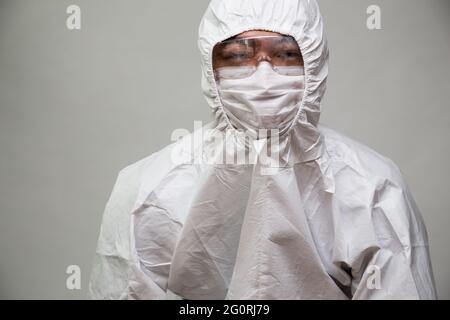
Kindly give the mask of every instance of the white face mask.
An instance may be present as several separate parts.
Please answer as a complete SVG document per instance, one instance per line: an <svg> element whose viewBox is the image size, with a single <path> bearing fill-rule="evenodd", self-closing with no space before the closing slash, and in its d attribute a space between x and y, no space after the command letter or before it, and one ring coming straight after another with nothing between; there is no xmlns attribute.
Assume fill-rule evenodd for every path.
<svg viewBox="0 0 450 320"><path fill-rule="evenodd" d="M236 72L229 67L216 69L218 76L218 88L220 97L225 111L231 122L236 128L246 130L253 134L257 133L259 129L277 129L282 131L290 126L298 111L303 95L305 83L305 77L302 68L297 66L281 67L277 67L281 72L277 72L273 70L272 65L265 61L260 63L257 69L251 76L243 78L231 78L226 76L227 73Z"/></svg>

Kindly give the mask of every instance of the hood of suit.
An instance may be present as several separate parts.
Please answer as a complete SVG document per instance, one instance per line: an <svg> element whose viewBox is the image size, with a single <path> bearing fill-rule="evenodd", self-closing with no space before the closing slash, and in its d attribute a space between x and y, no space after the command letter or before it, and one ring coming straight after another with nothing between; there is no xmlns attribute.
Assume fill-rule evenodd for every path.
<svg viewBox="0 0 450 320"><path fill-rule="evenodd" d="M291 36L296 40L303 56L305 73L305 88L303 98L296 115L286 132L280 137L281 155L285 163L296 163L314 160L320 157L323 152L323 143L321 135L317 127L319 121L321 109L321 100L325 93L328 70L328 50L327 41L324 33L322 19L317 2L313 0L212 0L209 5L201 21L199 29L198 45L201 55L202 77L202 91L215 116L216 129L229 131L239 134L233 127L225 111L220 98L213 70L213 48L217 43L244 32L252 30L259 30L275 32Z"/></svg>

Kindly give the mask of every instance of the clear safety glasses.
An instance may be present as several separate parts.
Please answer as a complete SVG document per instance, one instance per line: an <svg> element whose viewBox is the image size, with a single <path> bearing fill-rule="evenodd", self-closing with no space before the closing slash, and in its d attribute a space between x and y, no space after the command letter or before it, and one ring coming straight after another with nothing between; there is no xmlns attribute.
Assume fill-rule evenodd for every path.
<svg viewBox="0 0 450 320"><path fill-rule="evenodd" d="M213 67L216 77L221 78L225 78L236 79L249 77L256 71L258 66L261 61L266 61L270 63L274 71L282 75L293 76L297 76L304 75L304 64L301 52L296 40L293 37L285 35L276 35L272 36L242 37L237 36L219 43L213 48Z"/></svg>

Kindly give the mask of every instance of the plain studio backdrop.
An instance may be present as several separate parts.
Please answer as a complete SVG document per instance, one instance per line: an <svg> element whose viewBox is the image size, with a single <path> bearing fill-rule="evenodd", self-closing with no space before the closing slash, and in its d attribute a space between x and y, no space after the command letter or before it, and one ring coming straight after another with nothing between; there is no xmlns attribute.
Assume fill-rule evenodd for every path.
<svg viewBox="0 0 450 320"><path fill-rule="evenodd" d="M0 298L75 299L86 298L90 272L103 212L119 170L169 144L172 131L178 128L193 129L195 120L209 121L212 116L200 89L200 59L196 44L198 26L209 1L88 0L0 0ZM330 45L330 72L327 92L323 104L321 122L360 141L398 163L411 189L428 227L432 260L439 297L450 299L450 198L449 194L450 122L450 2L446 0L319 0ZM68 30L66 7L76 3L81 9L81 30ZM381 7L381 30L369 30L366 25L367 9L371 4ZM75 264L81 268L81 290L68 290L66 268Z"/></svg>

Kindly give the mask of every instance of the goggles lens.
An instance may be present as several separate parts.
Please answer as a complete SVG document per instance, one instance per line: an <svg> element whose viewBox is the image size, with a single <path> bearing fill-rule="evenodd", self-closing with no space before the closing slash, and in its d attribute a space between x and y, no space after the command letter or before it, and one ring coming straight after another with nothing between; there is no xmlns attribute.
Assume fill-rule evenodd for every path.
<svg viewBox="0 0 450 320"><path fill-rule="evenodd" d="M219 43L214 48L213 53L214 69L222 67L251 66L256 66L261 60L265 60L271 63L275 66L303 66L303 61L301 53L297 43L292 36L267 36L240 38L232 38Z"/></svg>
<svg viewBox="0 0 450 320"><path fill-rule="evenodd" d="M277 36L264 36L240 38L236 37L218 43L213 50L213 67L216 74L219 78L244 78L252 75L261 61L266 61L272 64L273 70L281 74L294 76L303 75L303 60L301 52L296 41L293 37L285 35Z"/></svg>
<svg viewBox="0 0 450 320"><path fill-rule="evenodd" d="M214 71L217 78L217 80L226 79L242 79L247 78L251 76L256 72L257 68L256 66L242 66L240 67L224 67L218 68ZM304 76L304 68L301 66L272 66L272 69L276 72L281 75L288 76Z"/></svg>

